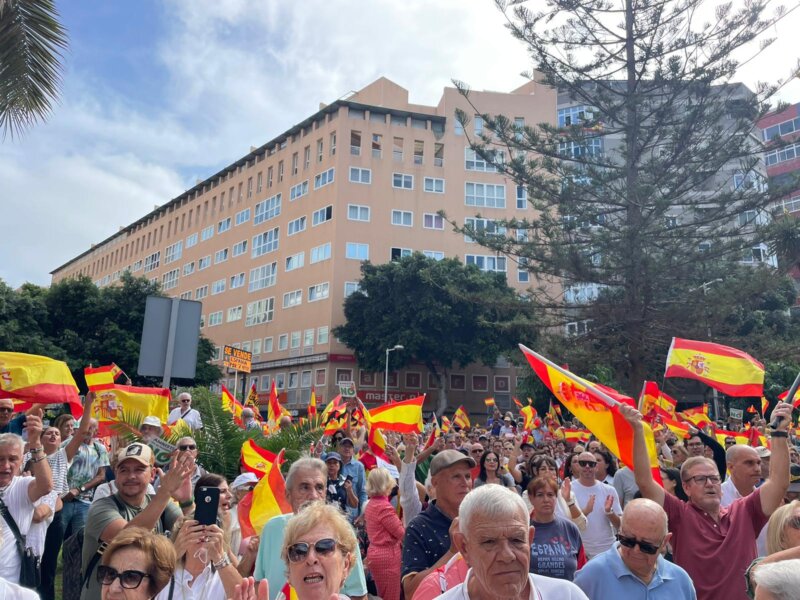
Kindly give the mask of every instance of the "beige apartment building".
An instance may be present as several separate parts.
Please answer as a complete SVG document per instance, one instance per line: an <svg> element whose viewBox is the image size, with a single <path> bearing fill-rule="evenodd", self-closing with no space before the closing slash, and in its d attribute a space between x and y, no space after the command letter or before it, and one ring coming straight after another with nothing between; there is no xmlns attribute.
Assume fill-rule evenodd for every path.
<svg viewBox="0 0 800 600"><path fill-rule="evenodd" d="M160 282L167 295L203 302L202 332L219 347L232 344L253 353L253 371L245 377L266 397L273 378L289 409L305 414L312 387L324 402L336 395L339 381L355 381L362 399L371 404L384 401L384 374L360 370L352 351L332 337L331 330L344 321L342 301L357 288L362 260L380 264L418 250L433 258L455 257L484 269L505 272L510 284L525 290L529 275L508 257L493 254L455 233L436 212L442 209L460 222L482 216L478 226L492 227L492 218L524 217L529 208L524 192L474 154L454 115L456 108L475 112L455 88L446 88L437 106L409 104L408 91L383 77L350 96L331 103L280 135L53 271L53 282L80 275L90 276L99 286L112 285L125 270ZM450 374L448 395L452 409L463 403L473 412L484 413L483 398L494 396L499 406L508 405L517 383L515 369L502 361L492 366L475 365ZM469 99L484 113L505 115L522 125L556 121L556 92L532 80L511 93L472 91ZM422 364L388 374L389 398L404 399L427 393L432 407L437 391ZM469 123L470 133L481 130L482 123L478 117ZM229 371L222 382L233 389L234 374Z"/></svg>

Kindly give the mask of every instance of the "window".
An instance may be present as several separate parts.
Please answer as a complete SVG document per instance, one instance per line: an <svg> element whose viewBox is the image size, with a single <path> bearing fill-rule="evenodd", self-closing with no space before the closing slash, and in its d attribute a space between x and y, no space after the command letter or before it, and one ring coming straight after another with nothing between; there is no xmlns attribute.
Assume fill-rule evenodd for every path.
<svg viewBox="0 0 800 600"><path fill-rule="evenodd" d="M372 134L372 158L382 158L382 134Z"/></svg>
<svg viewBox="0 0 800 600"><path fill-rule="evenodd" d="M139 260L134 263L132 268L132 272L137 272L142 269L143 264L143 260Z"/></svg>
<svg viewBox="0 0 800 600"><path fill-rule="evenodd" d="M399 137L393 137L393 157L394 161L398 162L402 162L403 158L403 138Z"/></svg>
<svg viewBox="0 0 800 600"><path fill-rule="evenodd" d="M238 274L237 274L230 277L230 281L229 288L232 289L236 289L245 286L245 273L243 272Z"/></svg>
<svg viewBox="0 0 800 600"><path fill-rule="evenodd" d="M277 227L273 229L254 236L252 246L251 258L255 258L278 249L279 239L279 229Z"/></svg>
<svg viewBox="0 0 800 600"><path fill-rule="evenodd" d="M314 190L318 189L327 185L333 183L334 179L335 169L331 168L321 173L316 175L314 181Z"/></svg>
<svg viewBox="0 0 800 600"><path fill-rule="evenodd" d="M310 161L311 151L310 146L306 146L304 149L304 170L308 169L310 166Z"/></svg>
<svg viewBox="0 0 800 600"><path fill-rule="evenodd" d="M317 148L318 162L322 162L324 155L323 139L319 139L317 142Z"/></svg>
<svg viewBox="0 0 800 600"><path fill-rule="evenodd" d="M292 175L297 175L299 171L299 156L297 152L295 152L292 156L291 171Z"/></svg>
<svg viewBox="0 0 800 600"><path fill-rule="evenodd" d="M312 329L308 329L304 330L303 335L303 347L313 346L314 342L314 335L315 331L312 327Z"/></svg>
<svg viewBox="0 0 800 600"><path fill-rule="evenodd" d="M585 122L589 122L594 120L595 116L598 112L596 108L584 105L581 105L558 109L557 115L558 127L564 127L583 124Z"/></svg>
<svg viewBox="0 0 800 600"><path fill-rule="evenodd" d="M600 156L603 152L603 138L598 137L587 138L580 142L576 141L564 142L559 143L559 153L573 158L577 158L585 156Z"/></svg>
<svg viewBox="0 0 800 600"><path fill-rule="evenodd" d="M304 252L300 252L300 253L290 256L285 259L285 271L288 272L300 268L304 265Z"/></svg>
<svg viewBox="0 0 800 600"><path fill-rule="evenodd" d="M208 256L202 257L198 262L198 270L203 270L207 268L211 265L211 257L209 254Z"/></svg>
<svg viewBox="0 0 800 600"><path fill-rule="evenodd" d="M174 244L167 247L165 250L164 265L169 264L181 258L182 254L183 242L179 241Z"/></svg>
<svg viewBox="0 0 800 600"><path fill-rule="evenodd" d="M244 254L247 252L247 248L248 240L242 240L236 244L232 247L232 251L233 257L236 257Z"/></svg>
<svg viewBox="0 0 800 600"><path fill-rule="evenodd" d="M252 302L247 304L245 324L246 327L267 323L272 321L274 316L274 298L268 298Z"/></svg>
<svg viewBox="0 0 800 600"><path fill-rule="evenodd" d="M222 324L223 320L223 311L215 311L217 312L210 313L208 319L208 326L210 327Z"/></svg>
<svg viewBox="0 0 800 600"><path fill-rule="evenodd" d="M741 171L737 171L734 175L734 190L757 190L758 192L765 193L768 189L768 187L766 179L758 173L754 172L742 173Z"/></svg>
<svg viewBox="0 0 800 600"><path fill-rule="evenodd" d="M258 225L274 218L281 214L281 194L279 193L255 205L255 208L253 224Z"/></svg>
<svg viewBox="0 0 800 600"><path fill-rule="evenodd" d="M465 150L465 169L471 171L496 172L497 170L494 164L486 161L476 151L468 147ZM499 150L488 150L485 152L492 154L494 162L503 163L503 153Z"/></svg>
<svg viewBox="0 0 800 600"><path fill-rule="evenodd" d="M242 311L243 307L241 305L234 307L228 309L227 317L226 322L229 322L241 320L242 316Z"/></svg>
<svg viewBox="0 0 800 600"><path fill-rule="evenodd" d="M145 258L144 263L144 272L146 273L154 270L159 267L160 261L160 252L155 252Z"/></svg>
<svg viewBox="0 0 800 600"><path fill-rule="evenodd" d="M290 346L292 349L296 349L300 347L301 335L301 331L293 331L290 335Z"/></svg>
<svg viewBox="0 0 800 600"><path fill-rule="evenodd" d="M275 285L276 281L277 267L277 262L272 262L250 270L248 288L248 292L254 292Z"/></svg>
<svg viewBox="0 0 800 600"><path fill-rule="evenodd" d="M331 156L334 156L336 152L336 132L334 132L330 134L329 139L329 152Z"/></svg>
<svg viewBox="0 0 800 600"><path fill-rule="evenodd" d="M393 247L390 251L390 260L398 260L405 257L410 257L412 254L412 250L408 248L399 248Z"/></svg>
<svg viewBox="0 0 800 600"><path fill-rule="evenodd" d="M329 283L326 282L315 285L309 287L308 292L308 302L312 302L328 298L329 296Z"/></svg>
<svg viewBox="0 0 800 600"><path fill-rule="evenodd" d="M796 131L800 131L800 117L797 117L769 127L763 130L763 141L768 142L779 136L786 136Z"/></svg>
<svg viewBox="0 0 800 600"><path fill-rule="evenodd" d="M413 175L404 174L400 173L393 173L393 181L392 186L395 188L413 190Z"/></svg>
<svg viewBox="0 0 800 600"><path fill-rule="evenodd" d="M282 334L279 336L278 349L279 351L288 349L288 334Z"/></svg>
<svg viewBox="0 0 800 600"><path fill-rule="evenodd" d="M175 269L163 274L162 279L162 288L164 291L172 289L177 287L179 275L179 269Z"/></svg>
<svg viewBox="0 0 800 600"><path fill-rule="evenodd" d="M310 264L315 264L315 263L330 259L331 255L331 243L327 243L322 245L312 248L310 252Z"/></svg>
<svg viewBox="0 0 800 600"><path fill-rule="evenodd" d="M223 220L222 220L218 223L217 232L218 234L227 231L231 228L231 218L229 217Z"/></svg>
<svg viewBox="0 0 800 600"><path fill-rule="evenodd" d="M216 252L215 251L214 260L214 264L218 264L227 261L228 257L229 249L225 248Z"/></svg>
<svg viewBox="0 0 800 600"><path fill-rule="evenodd" d="M522 210L527 208L527 189L523 186L518 185L516 188L516 208Z"/></svg>
<svg viewBox="0 0 800 600"><path fill-rule="evenodd" d="M348 206L348 219L350 220L368 222L370 221L370 206L350 204Z"/></svg>
<svg viewBox="0 0 800 600"><path fill-rule="evenodd" d="M288 385L288 389L294 389L298 387L298 372L289 372Z"/></svg>
<svg viewBox="0 0 800 600"><path fill-rule="evenodd" d="M305 370L301 372L301 376L300 387L303 388L310 388L312 383L312 374L311 370Z"/></svg>
<svg viewBox="0 0 800 600"><path fill-rule="evenodd" d="M353 259L362 261L369 260L369 244L347 242L346 245L346 259Z"/></svg>
<svg viewBox="0 0 800 600"><path fill-rule="evenodd" d="M530 274L526 267L528 263L526 257L520 257L517 262L518 262L517 281L521 283L528 283L530 280Z"/></svg>
<svg viewBox="0 0 800 600"><path fill-rule="evenodd" d="M193 273L195 269L195 263L193 262L189 262L191 263L186 263L183 267L183 275L185 276L189 275Z"/></svg>
<svg viewBox="0 0 800 600"><path fill-rule="evenodd" d="M359 290L359 282L345 282L344 291L344 298L346 299L355 292Z"/></svg>
<svg viewBox="0 0 800 600"><path fill-rule="evenodd" d="M286 235L291 236L303 231L306 229L306 218L307 217L303 216L288 222L288 233Z"/></svg>
<svg viewBox="0 0 800 600"><path fill-rule="evenodd" d="M211 290L211 294L214 295L222 293L225 291L226 284L226 280L223 278L212 283Z"/></svg>
<svg viewBox="0 0 800 600"><path fill-rule="evenodd" d="M423 255L431 259L439 261L444 259L444 253L439 251L424 250Z"/></svg>
<svg viewBox="0 0 800 600"><path fill-rule="evenodd" d="M484 233L488 235L493 235L502 236L506 235L506 227L498 226L494 220L479 218L465 218L465 225L477 233ZM465 241L469 243L475 242L470 236L465 235Z"/></svg>
<svg viewBox="0 0 800 600"><path fill-rule="evenodd" d="M358 156L361 154L361 132L353 130L351 132L350 147L350 151L351 155Z"/></svg>
<svg viewBox="0 0 800 600"><path fill-rule="evenodd" d="M273 337L266 337L263 341L263 353L269 353L273 352L274 344L274 342Z"/></svg>
<svg viewBox="0 0 800 600"><path fill-rule="evenodd" d="M431 213L424 213L423 218L423 227L427 229L444 230L444 220L442 216L437 214Z"/></svg>
<svg viewBox="0 0 800 600"><path fill-rule="evenodd" d="M473 122L474 124L474 132L476 136L482 135L483 131L484 122L481 116L476 115Z"/></svg>
<svg viewBox="0 0 800 600"><path fill-rule="evenodd" d="M257 180L256 191L257 194L261 194L263 185L263 172L259 172L257 176ZM249 215L248 218L249 220Z"/></svg>
<svg viewBox="0 0 800 600"><path fill-rule="evenodd" d="M367 184L371 184L371 169L352 167L351 166L349 174L349 181L354 183Z"/></svg>
<svg viewBox="0 0 800 600"><path fill-rule="evenodd" d="M250 208L248 208L238 212L235 216L235 225L238 226L248 222L250 219Z"/></svg>
<svg viewBox="0 0 800 600"><path fill-rule="evenodd" d="M464 134L463 124L460 121L456 119L454 122L454 134L458 136L460 136Z"/></svg>
<svg viewBox="0 0 800 600"><path fill-rule="evenodd" d="M190 290L180 294L180 299L187 300L192 300L192 291Z"/></svg>
<svg viewBox="0 0 800 600"><path fill-rule="evenodd" d="M200 300L208 296L208 290L209 288L208 285L206 285L196 288L195 297L196 300Z"/></svg>
<svg viewBox="0 0 800 600"><path fill-rule="evenodd" d="M284 161L279 161L278 166L278 182L282 182L284 178Z"/></svg>
<svg viewBox="0 0 800 600"><path fill-rule="evenodd" d="M414 164L418 165L422 165L424 161L424 141L418 140L414 140Z"/></svg>
<svg viewBox="0 0 800 600"><path fill-rule="evenodd" d="M317 210L313 212L312 219L312 226L317 226L328 221L332 220L332 209L333 209L332 205Z"/></svg>
<svg viewBox="0 0 800 600"><path fill-rule="evenodd" d="M444 179L439 178L425 177L424 180L424 191L430 193L444 193Z"/></svg>
<svg viewBox="0 0 800 600"><path fill-rule="evenodd" d="M273 184L273 170L274 170L273 166L269 166L267 172L267 189L271 189Z"/></svg>
<svg viewBox="0 0 800 600"><path fill-rule="evenodd" d="M514 121L515 137L516 141L520 141L523 139L524 135L525 120L521 117L515 117Z"/></svg>
<svg viewBox="0 0 800 600"><path fill-rule="evenodd" d="M283 295L283 308L289 308L300 305L302 302L302 290L297 290L288 292Z"/></svg>
<svg viewBox="0 0 800 600"><path fill-rule="evenodd" d="M212 237L214 233L214 229L213 225L202 229L201 232L201 241L206 241Z"/></svg>
<svg viewBox="0 0 800 600"><path fill-rule="evenodd" d="M434 166L438 167L442 167L444 162L444 144L440 143L435 143L434 148Z"/></svg>
<svg viewBox="0 0 800 600"><path fill-rule="evenodd" d="M308 179L290 188L290 201L293 201L302 197L308 194L308 190L309 184Z"/></svg>
<svg viewBox="0 0 800 600"><path fill-rule="evenodd" d="M487 256L479 255L470 255L468 254L465 261L467 265L476 265L480 270L490 272L506 272L506 258L492 255Z"/></svg>
<svg viewBox="0 0 800 600"><path fill-rule="evenodd" d="M587 333L591 329L592 319L579 321L567 323L565 327L567 335L572 336L582 335Z"/></svg>
<svg viewBox="0 0 800 600"><path fill-rule="evenodd" d="M413 224L413 213L410 211L392 210L391 217L391 221L392 225L411 227Z"/></svg>
<svg viewBox="0 0 800 600"><path fill-rule="evenodd" d="M186 238L186 249L190 248L194 246L198 243L198 235L199 234L196 233L192 234Z"/></svg>
<svg viewBox="0 0 800 600"><path fill-rule="evenodd" d="M465 204L469 206L498 208L505 208L505 185L500 185L466 182Z"/></svg>

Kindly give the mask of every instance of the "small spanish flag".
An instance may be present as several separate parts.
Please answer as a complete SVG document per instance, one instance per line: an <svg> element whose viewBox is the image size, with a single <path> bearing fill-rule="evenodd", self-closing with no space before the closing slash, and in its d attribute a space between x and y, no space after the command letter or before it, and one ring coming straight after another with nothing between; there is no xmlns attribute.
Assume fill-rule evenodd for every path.
<svg viewBox="0 0 800 600"><path fill-rule="evenodd" d="M315 389L312 387L310 399L307 413L310 418L316 416L317 412L316 400Z"/></svg>
<svg viewBox="0 0 800 600"><path fill-rule="evenodd" d="M458 407L454 414L453 422L457 425L463 429L469 428L471 426L467 411L466 411L462 405Z"/></svg>
<svg viewBox="0 0 800 600"><path fill-rule="evenodd" d="M484 399L484 403L487 408L490 408L495 406L495 401L493 397L489 397Z"/></svg>

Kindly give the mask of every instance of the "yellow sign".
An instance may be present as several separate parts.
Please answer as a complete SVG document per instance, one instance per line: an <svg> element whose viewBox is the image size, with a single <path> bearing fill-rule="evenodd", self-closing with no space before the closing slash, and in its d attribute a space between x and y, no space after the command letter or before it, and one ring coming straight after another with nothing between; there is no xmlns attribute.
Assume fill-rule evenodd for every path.
<svg viewBox="0 0 800 600"><path fill-rule="evenodd" d="M223 361L224 366L238 371L242 371L247 373L251 373L252 353L230 346L224 346Z"/></svg>

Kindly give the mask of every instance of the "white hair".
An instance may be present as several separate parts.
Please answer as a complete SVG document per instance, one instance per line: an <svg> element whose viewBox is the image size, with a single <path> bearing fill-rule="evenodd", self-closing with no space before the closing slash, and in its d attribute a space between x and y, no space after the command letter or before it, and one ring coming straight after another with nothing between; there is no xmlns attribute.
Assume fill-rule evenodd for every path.
<svg viewBox="0 0 800 600"><path fill-rule="evenodd" d="M318 458L308 456L304 456L295 461L291 466L286 476L285 483L285 487L287 491L292 490L297 473L301 471L318 471L323 477L326 482L328 471L325 462Z"/></svg>
<svg viewBox="0 0 800 600"><path fill-rule="evenodd" d="M459 529L465 536L469 537L470 524L476 515L482 515L496 522L504 518L520 517L526 524L528 520L528 514L526 506L520 495L502 486L495 484L485 484L468 493L462 502L459 509Z"/></svg>
<svg viewBox="0 0 800 600"><path fill-rule="evenodd" d="M774 596L776 600L793 600L797 598L797 591L800 586L800 559L792 559L771 563L758 565L755 569L753 577L757 586L762 586Z"/></svg>
<svg viewBox="0 0 800 600"><path fill-rule="evenodd" d="M11 445L17 445L20 452L20 456L24 455L25 442L21 436L13 433L4 433L0 435L0 446Z"/></svg>

